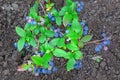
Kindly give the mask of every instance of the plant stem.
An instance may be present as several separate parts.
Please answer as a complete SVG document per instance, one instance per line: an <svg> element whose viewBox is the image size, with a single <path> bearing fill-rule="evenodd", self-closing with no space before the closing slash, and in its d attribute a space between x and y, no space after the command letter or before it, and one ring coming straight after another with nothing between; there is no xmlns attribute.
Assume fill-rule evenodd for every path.
<svg viewBox="0 0 120 80"><path fill-rule="evenodd" d="M111 39L111 35L110 37L101 39L101 40L90 41L90 42L85 43L85 45L90 44L97 44L101 42L102 41L109 39Z"/></svg>
<svg viewBox="0 0 120 80"><path fill-rule="evenodd" d="M48 0L48 4L50 4L50 0Z"/></svg>
<svg viewBox="0 0 120 80"><path fill-rule="evenodd" d="M45 15L46 13L46 12L42 4L41 0L39 0L40 5L44 13Z"/></svg>

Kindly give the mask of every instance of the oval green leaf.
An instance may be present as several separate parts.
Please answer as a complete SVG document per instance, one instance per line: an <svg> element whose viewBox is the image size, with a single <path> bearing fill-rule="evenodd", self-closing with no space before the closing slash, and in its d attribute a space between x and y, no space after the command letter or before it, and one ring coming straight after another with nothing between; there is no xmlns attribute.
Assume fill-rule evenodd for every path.
<svg viewBox="0 0 120 80"><path fill-rule="evenodd" d="M16 33L21 37L25 37L26 35L25 31L21 28L17 26L16 29Z"/></svg>
<svg viewBox="0 0 120 80"><path fill-rule="evenodd" d="M81 40L83 42L87 42L91 40L92 39L92 35L88 35L84 36Z"/></svg>
<svg viewBox="0 0 120 80"><path fill-rule="evenodd" d="M20 38L18 41L18 51L21 51L23 49L25 42L25 38Z"/></svg>
<svg viewBox="0 0 120 80"><path fill-rule="evenodd" d="M56 48L58 49L56 49L53 51L53 55L57 57L63 57L67 54L64 50L60 49Z"/></svg>

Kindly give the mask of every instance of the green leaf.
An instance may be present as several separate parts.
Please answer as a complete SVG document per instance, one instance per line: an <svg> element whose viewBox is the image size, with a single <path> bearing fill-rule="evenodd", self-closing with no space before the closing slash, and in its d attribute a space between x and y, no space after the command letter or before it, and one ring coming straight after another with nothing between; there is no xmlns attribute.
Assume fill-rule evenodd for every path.
<svg viewBox="0 0 120 80"><path fill-rule="evenodd" d="M29 16L31 16L31 17L36 19L38 16L38 15L35 8L31 7L30 10Z"/></svg>
<svg viewBox="0 0 120 80"><path fill-rule="evenodd" d="M55 8L51 10L51 12L54 16L58 16L58 13L56 9Z"/></svg>
<svg viewBox="0 0 120 80"><path fill-rule="evenodd" d="M84 36L81 40L83 42L87 42L91 40L92 39L92 35L88 35Z"/></svg>
<svg viewBox="0 0 120 80"><path fill-rule="evenodd" d="M78 13L77 12L73 12L72 14L73 18L79 20Z"/></svg>
<svg viewBox="0 0 120 80"><path fill-rule="evenodd" d="M73 31L70 31L68 35L67 33L67 37L69 37L71 39L78 39L79 38L79 34ZM74 33L74 34L73 35L73 33Z"/></svg>
<svg viewBox="0 0 120 80"><path fill-rule="evenodd" d="M60 49L56 48L58 49L56 49L53 51L53 55L57 57L63 57L67 54L64 50Z"/></svg>
<svg viewBox="0 0 120 80"><path fill-rule="evenodd" d="M26 33L26 37L31 37L32 35L31 31L29 30L27 30Z"/></svg>
<svg viewBox="0 0 120 80"><path fill-rule="evenodd" d="M34 47L36 47L36 42L34 38L32 36L30 39L30 44Z"/></svg>
<svg viewBox="0 0 120 80"><path fill-rule="evenodd" d="M71 52L67 52L67 54L63 57L66 59L70 59L74 57L74 54Z"/></svg>
<svg viewBox="0 0 120 80"><path fill-rule="evenodd" d="M53 45L52 47L49 43L45 43L44 46L45 50L47 51L48 50L52 50L53 49Z"/></svg>
<svg viewBox="0 0 120 80"><path fill-rule="evenodd" d="M66 4L69 6L72 4L72 0L66 0Z"/></svg>
<svg viewBox="0 0 120 80"><path fill-rule="evenodd" d="M50 6L53 7L54 5L54 3L51 3Z"/></svg>
<svg viewBox="0 0 120 80"><path fill-rule="evenodd" d="M33 6L34 9L37 10L39 6L39 2L37 0Z"/></svg>
<svg viewBox="0 0 120 80"><path fill-rule="evenodd" d="M37 56L32 56L31 58L33 62L34 63L38 66L41 66L43 61L43 59L39 56L35 55Z"/></svg>
<svg viewBox="0 0 120 80"><path fill-rule="evenodd" d="M59 38L56 38L52 39L49 43L50 45L54 47L55 46L57 45Z"/></svg>
<svg viewBox="0 0 120 80"><path fill-rule="evenodd" d="M45 33L46 36L49 37L53 37L54 36L54 32L53 31L47 30Z"/></svg>
<svg viewBox="0 0 120 80"><path fill-rule="evenodd" d="M65 44L65 38L59 38L58 42L57 43L58 48L59 47L63 47Z"/></svg>
<svg viewBox="0 0 120 80"><path fill-rule="evenodd" d="M34 34L37 35L40 31L39 27L38 29L37 27L34 31Z"/></svg>
<svg viewBox="0 0 120 80"><path fill-rule="evenodd" d="M77 19L74 18L72 22L72 28L75 32L80 33L78 32L82 31L82 26L81 28L80 24Z"/></svg>
<svg viewBox="0 0 120 80"><path fill-rule="evenodd" d="M23 49L25 42L25 38L20 38L18 41L18 51L21 51Z"/></svg>
<svg viewBox="0 0 120 80"><path fill-rule="evenodd" d="M77 45L78 45L78 39L71 39L71 43L72 42Z"/></svg>
<svg viewBox="0 0 120 80"><path fill-rule="evenodd" d="M43 35L46 30L45 29L45 28L46 27L40 26L40 31Z"/></svg>
<svg viewBox="0 0 120 80"><path fill-rule="evenodd" d="M46 37L47 36L43 35L39 37L39 41L40 43L44 43L46 39Z"/></svg>
<svg viewBox="0 0 120 80"><path fill-rule="evenodd" d="M61 25L61 17L56 17L56 21L57 25Z"/></svg>
<svg viewBox="0 0 120 80"><path fill-rule="evenodd" d="M69 7L65 6L60 10L59 15L62 16L63 16L68 9L68 8Z"/></svg>
<svg viewBox="0 0 120 80"><path fill-rule="evenodd" d="M22 67L24 70L28 70L31 66L25 63L23 65L22 63Z"/></svg>
<svg viewBox="0 0 120 80"><path fill-rule="evenodd" d="M72 5L70 7L72 12L77 9L75 9L76 7L76 3L74 2L72 2Z"/></svg>
<svg viewBox="0 0 120 80"><path fill-rule="evenodd" d="M32 31L36 29L37 28L36 24L35 26L31 26L28 28Z"/></svg>
<svg viewBox="0 0 120 80"><path fill-rule="evenodd" d="M68 26L66 25L72 21L72 15L67 13L63 16L63 25L66 26Z"/></svg>
<svg viewBox="0 0 120 80"><path fill-rule="evenodd" d="M74 55L75 53L74 58L78 60L78 59L82 59L83 57L83 53L81 51L78 51L74 52Z"/></svg>
<svg viewBox="0 0 120 80"><path fill-rule="evenodd" d="M29 29L30 25L29 23L26 23L24 29L27 30Z"/></svg>
<svg viewBox="0 0 120 80"><path fill-rule="evenodd" d="M79 48L83 48L84 47L84 43L81 41L80 40L78 44Z"/></svg>
<svg viewBox="0 0 120 80"><path fill-rule="evenodd" d="M44 68L48 68L49 66L48 61L49 63L52 58L52 54L48 53L46 53L45 55L44 53L43 60L43 66Z"/></svg>
<svg viewBox="0 0 120 80"><path fill-rule="evenodd" d="M68 44L67 43L67 48L70 50L79 50L78 46L74 43L72 42Z"/></svg>
<svg viewBox="0 0 120 80"><path fill-rule="evenodd" d="M68 60L67 65L67 71L69 71L73 69L76 62L74 58L72 58Z"/></svg>
<svg viewBox="0 0 120 80"><path fill-rule="evenodd" d="M16 33L21 37L25 37L26 35L25 31L21 28L17 26L16 29Z"/></svg>

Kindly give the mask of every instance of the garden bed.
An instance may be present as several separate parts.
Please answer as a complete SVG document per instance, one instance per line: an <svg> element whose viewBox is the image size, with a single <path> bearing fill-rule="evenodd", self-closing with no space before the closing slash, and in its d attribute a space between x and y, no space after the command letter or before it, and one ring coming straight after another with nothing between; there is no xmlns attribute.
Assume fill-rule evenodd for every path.
<svg viewBox="0 0 120 80"><path fill-rule="evenodd" d="M86 21L88 25L90 30L89 34L93 34L93 39L91 40L97 40L101 39L101 34L102 32L106 32L108 36L112 36L111 43L109 47L108 51L102 51L98 54L96 54L94 49L95 47L95 44L87 45L82 50L84 54L83 62L83 66L81 69L77 70L73 70L69 72L66 71L65 66L65 61L62 59L56 59L54 64L58 67L58 71L55 73L50 74L52 75L40 75L39 77L35 77L32 73L26 72L17 72L17 66L22 63L21 58L22 58L18 51L13 47L13 43L16 42L18 37L15 31L16 24L23 27L25 24L25 17L28 15L29 9L33 4L35 2L32 0L22 0L18 1L14 0L0 0L0 79L3 80L39 80L37 79L46 80L119 80L120 78L120 29L120 1L118 0L84 0L85 2L85 6L83 11L79 14L79 18ZM91 57L91 56L95 56L97 55L102 56L103 60L99 63L95 62ZM64 5L63 0L60 1L58 0L53 1L56 3L56 7L59 8L63 5ZM25 60L26 59L30 56L25 56Z"/></svg>

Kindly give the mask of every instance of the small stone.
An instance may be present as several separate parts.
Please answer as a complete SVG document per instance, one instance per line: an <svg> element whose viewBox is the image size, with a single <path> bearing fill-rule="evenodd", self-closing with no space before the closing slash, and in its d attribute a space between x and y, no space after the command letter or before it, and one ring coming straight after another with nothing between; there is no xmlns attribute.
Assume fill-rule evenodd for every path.
<svg viewBox="0 0 120 80"><path fill-rule="evenodd" d="M106 62L101 62L100 66L103 68L106 66Z"/></svg>
<svg viewBox="0 0 120 80"><path fill-rule="evenodd" d="M14 10L18 10L18 4L13 3L12 6Z"/></svg>
<svg viewBox="0 0 120 80"><path fill-rule="evenodd" d="M3 73L5 75L9 75L9 70L4 70Z"/></svg>
<svg viewBox="0 0 120 80"><path fill-rule="evenodd" d="M3 65L3 67L7 67L8 63L7 65L7 62L4 62Z"/></svg>
<svg viewBox="0 0 120 80"><path fill-rule="evenodd" d="M12 54L12 60L17 60L17 54L13 53L15 54Z"/></svg>

